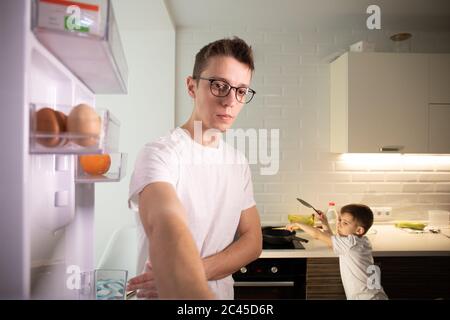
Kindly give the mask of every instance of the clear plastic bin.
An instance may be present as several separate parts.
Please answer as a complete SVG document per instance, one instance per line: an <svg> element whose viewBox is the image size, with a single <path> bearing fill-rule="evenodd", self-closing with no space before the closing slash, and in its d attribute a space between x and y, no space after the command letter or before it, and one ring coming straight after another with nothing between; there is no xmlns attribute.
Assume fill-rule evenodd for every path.
<svg viewBox="0 0 450 320"><path fill-rule="evenodd" d="M78 156L78 162L77 160L75 182L78 183L86 183L109 182L116 182L121 180L126 174L127 153L111 153L113 154L95 155L93 157L82 155ZM104 163L110 161L110 166ZM103 173L98 173L103 171L107 171ZM110 160L106 160L108 156ZM90 170L89 174L86 170Z"/></svg>
<svg viewBox="0 0 450 320"><path fill-rule="evenodd" d="M41 104L30 104L30 153L49 154L84 154L113 153L118 151L118 147L120 130L120 123L107 109L95 108L94 118L98 129L96 134L82 132L92 132L92 119L79 118L76 128L81 132L72 131L72 132L67 131L67 117L62 123L66 122L65 127L59 120L57 125L52 114L42 116L43 109L49 109L57 112L56 114L60 115L57 120L69 115L73 107L60 105L51 107Z"/></svg>
<svg viewBox="0 0 450 320"><path fill-rule="evenodd" d="M89 88L96 94L127 93L128 69L111 0L83 0L77 1L55 0L34 0L33 7L32 29L37 39L51 52Z"/></svg>
<svg viewBox="0 0 450 320"><path fill-rule="evenodd" d="M80 274L80 285L78 297L81 300L126 300L126 289L128 272L127 270L97 269L89 272L84 272Z"/></svg>

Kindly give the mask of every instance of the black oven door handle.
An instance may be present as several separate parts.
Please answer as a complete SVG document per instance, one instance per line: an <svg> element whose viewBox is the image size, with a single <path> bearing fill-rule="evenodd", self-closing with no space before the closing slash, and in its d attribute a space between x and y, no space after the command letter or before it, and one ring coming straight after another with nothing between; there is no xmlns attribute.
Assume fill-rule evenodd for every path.
<svg viewBox="0 0 450 320"><path fill-rule="evenodd" d="M235 287L292 287L294 286L294 282L292 281L236 281L234 284Z"/></svg>

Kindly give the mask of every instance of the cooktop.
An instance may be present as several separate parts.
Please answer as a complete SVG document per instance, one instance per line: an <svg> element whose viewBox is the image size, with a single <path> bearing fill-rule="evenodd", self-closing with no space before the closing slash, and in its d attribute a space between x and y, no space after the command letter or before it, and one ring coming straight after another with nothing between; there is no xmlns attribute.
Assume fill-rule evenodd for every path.
<svg viewBox="0 0 450 320"><path fill-rule="evenodd" d="M291 242L283 244L271 244L263 241L263 249L274 250L285 250L302 249L304 250L305 249L301 242L295 239L291 241Z"/></svg>

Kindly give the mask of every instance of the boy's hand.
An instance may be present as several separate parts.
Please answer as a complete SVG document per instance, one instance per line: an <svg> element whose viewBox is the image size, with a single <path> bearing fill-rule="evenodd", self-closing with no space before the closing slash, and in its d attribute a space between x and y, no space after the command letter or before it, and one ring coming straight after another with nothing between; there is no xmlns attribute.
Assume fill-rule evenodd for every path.
<svg viewBox="0 0 450 320"><path fill-rule="evenodd" d="M314 213L315 217L321 221L323 223L327 223L328 221L326 215L320 210L318 210L320 214Z"/></svg>
<svg viewBox="0 0 450 320"><path fill-rule="evenodd" d="M328 220L326 216L322 211L318 210L320 213L320 215L319 215L315 213L316 217L321 221L322 225L323 232L324 231L332 234L332 231L329 225L329 224Z"/></svg>
<svg viewBox="0 0 450 320"><path fill-rule="evenodd" d="M300 224L296 223L291 223L287 225L286 226L286 230L292 231L296 230L301 229L301 228Z"/></svg>

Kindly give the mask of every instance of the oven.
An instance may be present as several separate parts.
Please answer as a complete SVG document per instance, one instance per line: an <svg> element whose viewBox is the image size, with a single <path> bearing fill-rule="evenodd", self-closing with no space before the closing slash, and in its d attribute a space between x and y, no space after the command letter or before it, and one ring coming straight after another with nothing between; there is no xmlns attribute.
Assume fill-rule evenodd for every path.
<svg viewBox="0 0 450 320"><path fill-rule="evenodd" d="M234 288L235 299L259 299L306 299L306 258L260 258L247 265L232 275L235 281Z"/></svg>
<svg viewBox="0 0 450 320"><path fill-rule="evenodd" d="M260 258L247 265L232 275L235 281L234 288L235 299L305 299L306 297L306 258Z"/></svg>
<svg viewBox="0 0 450 320"><path fill-rule="evenodd" d="M243 267L233 274L234 282L234 291L235 299L306 299L306 258L284 258L282 253L280 257L266 258L260 258ZM263 240L263 250L272 252L272 253L305 249L301 242L301 238L294 238L288 242L273 243L273 241L267 242Z"/></svg>

